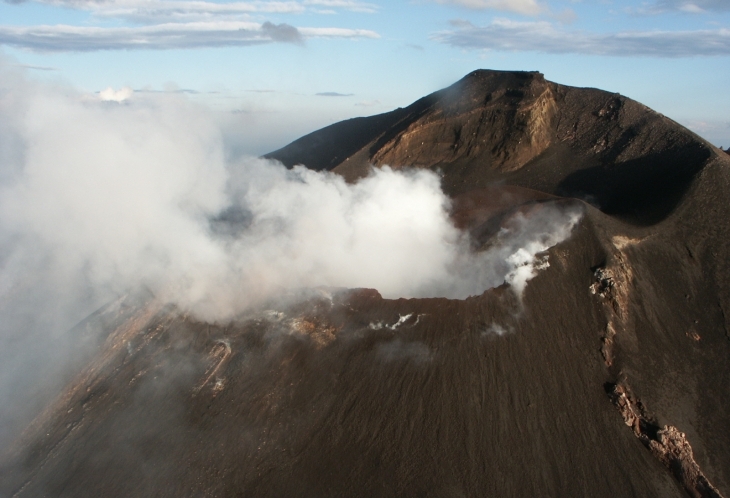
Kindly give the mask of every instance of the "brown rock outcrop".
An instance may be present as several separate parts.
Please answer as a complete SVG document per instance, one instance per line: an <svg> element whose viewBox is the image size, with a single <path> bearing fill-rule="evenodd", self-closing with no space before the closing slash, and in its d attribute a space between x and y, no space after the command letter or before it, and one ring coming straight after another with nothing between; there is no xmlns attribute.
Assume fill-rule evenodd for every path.
<svg viewBox="0 0 730 498"><path fill-rule="evenodd" d="M554 138L554 128L557 111L556 97L552 86L540 73L511 73L507 75L493 72L474 72L454 87L445 91L441 99L418 118L400 125L403 129L380 138L371 157L374 164L407 165L425 167L465 160L476 159L488 161L492 168L502 172L517 170L529 161L546 150Z"/></svg>
<svg viewBox="0 0 730 498"><path fill-rule="evenodd" d="M719 491L708 481L695 460L692 448L685 434L681 432L675 427L666 425L662 428L658 427L652 417L648 415L644 407L625 385L608 385L609 396L622 415L627 426L631 427L635 435L667 469L671 471L692 498L723 498Z"/></svg>

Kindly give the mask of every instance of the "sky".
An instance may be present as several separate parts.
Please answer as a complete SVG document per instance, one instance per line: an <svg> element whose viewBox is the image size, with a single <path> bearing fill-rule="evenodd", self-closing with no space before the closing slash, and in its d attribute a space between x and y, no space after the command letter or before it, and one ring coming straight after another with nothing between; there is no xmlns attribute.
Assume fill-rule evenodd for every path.
<svg viewBox="0 0 730 498"><path fill-rule="evenodd" d="M305 134L342 119L387 112L451 84L475 69L538 70L549 80L568 85L599 88L629 96L686 126L718 146L730 147L730 0L648 0L640 3L617 0L289 0L274 1L148 0L0 0L0 55L26 70L30 77L73 87L102 99L122 101L137 93L176 92L217 112L230 134L239 135L238 151L256 155L272 151Z"/></svg>

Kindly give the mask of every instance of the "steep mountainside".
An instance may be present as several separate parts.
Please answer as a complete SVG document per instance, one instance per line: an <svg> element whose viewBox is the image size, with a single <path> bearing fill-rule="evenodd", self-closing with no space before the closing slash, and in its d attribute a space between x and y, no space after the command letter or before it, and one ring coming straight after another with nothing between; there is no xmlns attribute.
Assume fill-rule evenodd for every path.
<svg viewBox="0 0 730 498"><path fill-rule="evenodd" d="M376 290L315 289L303 300L280 299L227 324L204 324L154 299L120 301L97 314L109 334L97 356L23 434L0 462L0 496L658 496L730 497L730 179L730 157L672 121L625 97L597 90L566 87L546 81L540 73L476 71L453 86L391 113L334 124L269 155L288 164L335 171L354 181L373 164L441 170L444 187L454 200L453 220L487 244L511 218L544 206L579 206L585 214L569 239L548 251L549 265L529 283L520 301L506 284L467 299L383 299Z"/></svg>
<svg viewBox="0 0 730 498"><path fill-rule="evenodd" d="M638 222L655 222L672 209L694 176L718 150L671 120L628 98L599 90L568 87L547 81L537 72L475 71L451 87L419 100L407 108L374 117L345 121L312 133L267 156L278 159L290 166L300 163L317 170L333 170L352 180L367 174L369 165L426 167L442 171L444 188L453 196L498 181L560 195L582 198L611 214L629 217ZM352 140L340 141L344 134L371 140L355 151ZM378 126L382 126L379 133L372 132Z"/></svg>

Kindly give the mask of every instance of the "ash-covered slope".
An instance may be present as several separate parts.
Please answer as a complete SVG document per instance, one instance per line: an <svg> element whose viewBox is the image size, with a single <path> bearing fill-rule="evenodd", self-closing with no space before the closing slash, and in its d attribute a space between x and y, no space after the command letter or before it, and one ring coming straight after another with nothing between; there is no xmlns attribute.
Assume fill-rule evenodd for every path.
<svg viewBox="0 0 730 498"><path fill-rule="evenodd" d="M530 282L520 300L506 284L465 300L429 299L385 300L374 290L315 289L303 299L274 301L228 324L203 324L161 302L121 302L97 316L111 327L98 355L17 441L0 466L0 495L15 496L730 496L730 250L730 158L680 126L633 101L602 91L570 88L547 82L537 73L504 73L479 71L453 87L385 117L334 125L273 154L293 164L317 159L310 166L356 177L367 163L440 168L454 201L454 220L487 246L511 218L551 205L582 205L585 215L568 240L548 250L549 265Z"/></svg>

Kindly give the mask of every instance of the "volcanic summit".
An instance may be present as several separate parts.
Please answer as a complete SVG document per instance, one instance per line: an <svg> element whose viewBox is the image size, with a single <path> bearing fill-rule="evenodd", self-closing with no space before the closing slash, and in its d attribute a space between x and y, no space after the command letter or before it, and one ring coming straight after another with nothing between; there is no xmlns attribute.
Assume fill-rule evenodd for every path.
<svg viewBox="0 0 730 498"><path fill-rule="evenodd" d="M96 344L86 363L39 412L0 460L0 496L57 496L593 496L730 497L730 157L679 124L624 96L596 89L570 87L547 81L541 73L479 70L451 86L391 112L337 123L312 133L266 156L286 164L333 172L354 183L384 165L397 170L428 169L439 173L456 225L470 233L477 251L493 247L516 219L529 218L554 207L583 213L569 238L546 250L544 264L520 295L507 282L467 298L384 299L377 289L310 289L297 299L281 296L226 323L207 323L148 294L123 298L99 310L69 333L82 338L94 333Z"/></svg>

